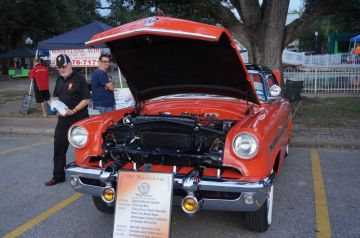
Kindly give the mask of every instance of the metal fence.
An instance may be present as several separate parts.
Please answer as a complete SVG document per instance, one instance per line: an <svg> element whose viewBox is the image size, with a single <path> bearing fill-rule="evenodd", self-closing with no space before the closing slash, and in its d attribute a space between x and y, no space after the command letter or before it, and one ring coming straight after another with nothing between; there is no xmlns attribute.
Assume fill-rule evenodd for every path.
<svg viewBox="0 0 360 238"><path fill-rule="evenodd" d="M303 65L310 67L318 66L319 67L333 66L342 67L359 67L360 63L360 55L342 54L326 54L322 55L308 55L304 56L304 60Z"/></svg>
<svg viewBox="0 0 360 238"><path fill-rule="evenodd" d="M284 77L285 81L287 80L304 81L304 93L360 93L360 66L355 68L311 68L289 69L284 70Z"/></svg>

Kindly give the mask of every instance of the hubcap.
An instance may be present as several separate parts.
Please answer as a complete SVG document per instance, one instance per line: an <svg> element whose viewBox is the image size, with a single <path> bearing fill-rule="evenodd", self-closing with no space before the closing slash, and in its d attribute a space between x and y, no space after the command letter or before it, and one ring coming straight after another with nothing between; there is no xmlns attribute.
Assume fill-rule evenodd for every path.
<svg viewBox="0 0 360 238"><path fill-rule="evenodd" d="M267 218L268 224L271 224L272 219L272 215L273 199L273 185L272 185L269 192L269 196L267 200Z"/></svg>

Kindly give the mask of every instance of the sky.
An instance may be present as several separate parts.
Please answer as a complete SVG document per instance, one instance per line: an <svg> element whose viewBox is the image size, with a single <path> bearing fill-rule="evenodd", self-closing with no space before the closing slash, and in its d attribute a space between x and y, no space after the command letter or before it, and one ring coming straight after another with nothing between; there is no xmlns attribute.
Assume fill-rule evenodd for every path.
<svg viewBox="0 0 360 238"><path fill-rule="evenodd" d="M290 0L289 11L294 10L299 10L302 6L302 0Z"/></svg>
<svg viewBox="0 0 360 238"><path fill-rule="evenodd" d="M299 10L301 8L302 4L302 0L290 0L289 11L295 10ZM108 10L102 10L101 9L100 14L104 16L108 15L110 11ZM103 6L108 6L107 2L105 1L107 0L101 0L102 7ZM262 2L262 0L258 0L261 2Z"/></svg>

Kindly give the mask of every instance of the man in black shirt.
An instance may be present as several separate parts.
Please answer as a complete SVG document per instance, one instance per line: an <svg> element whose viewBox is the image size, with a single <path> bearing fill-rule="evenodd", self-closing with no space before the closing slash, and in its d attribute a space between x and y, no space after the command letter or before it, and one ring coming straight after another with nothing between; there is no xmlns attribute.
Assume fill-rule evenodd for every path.
<svg viewBox="0 0 360 238"><path fill-rule="evenodd" d="M53 95L57 99L64 103L68 108L65 116L59 115L58 120L55 130L54 139L54 154L53 161L54 163L53 178L45 183L46 186L51 186L65 181L65 173L64 168L66 164L66 154L69 144L67 137L68 130L72 124L88 117L88 112L87 105L89 104L91 96L85 79L79 72L73 72L70 59L66 54L62 54L56 57L56 65L59 71L59 75L57 79Z"/></svg>

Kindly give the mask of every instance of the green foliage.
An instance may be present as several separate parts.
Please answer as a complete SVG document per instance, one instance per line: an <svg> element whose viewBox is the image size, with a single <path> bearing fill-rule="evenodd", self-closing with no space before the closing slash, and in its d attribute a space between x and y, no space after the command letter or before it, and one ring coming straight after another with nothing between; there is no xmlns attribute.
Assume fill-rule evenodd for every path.
<svg viewBox="0 0 360 238"><path fill-rule="evenodd" d="M328 33L326 28L325 21L321 21L317 23L316 23L305 32L302 35L299 39L299 51L304 52L309 52L319 54L323 54L327 53L328 46L327 37ZM317 40L315 35L315 31L319 32L318 33Z"/></svg>
<svg viewBox="0 0 360 238"><path fill-rule="evenodd" d="M310 52L315 50L315 41L316 39L314 34L315 30L319 32L318 39L318 45L317 52L322 53L327 53L328 45L328 36L331 32L342 33L356 33L360 32L360 0L348 0L346 1L338 1L336 14L330 14L325 17L319 21L311 27L300 37L299 41L300 47L299 45L300 51Z"/></svg>
<svg viewBox="0 0 360 238"><path fill-rule="evenodd" d="M219 13L219 9L223 8L220 2L225 2L227 1L209 0L200 0L196 1L190 0L157 0L159 1L151 0L107 0L110 5L111 12L108 18L110 24L114 25L118 25L130 22L139 19L156 15L155 5L157 5L167 16L191 20L212 24L223 23L222 17Z"/></svg>
<svg viewBox="0 0 360 238"><path fill-rule="evenodd" d="M29 36L34 41L34 45L39 41L67 31L101 18L97 10L99 4L99 0L95 1L91 0L79 0L75 1L67 0L48 1L36 0L2 0L0 11L0 27L1 31L0 40L0 52L21 46L24 46L24 39Z"/></svg>
<svg viewBox="0 0 360 238"><path fill-rule="evenodd" d="M327 19L329 28L333 31L338 32L345 32L349 33L356 32L360 32L360 1L358 0L349 0L345 1L341 1L343 2L338 10L339 13L335 15L332 15Z"/></svg>

